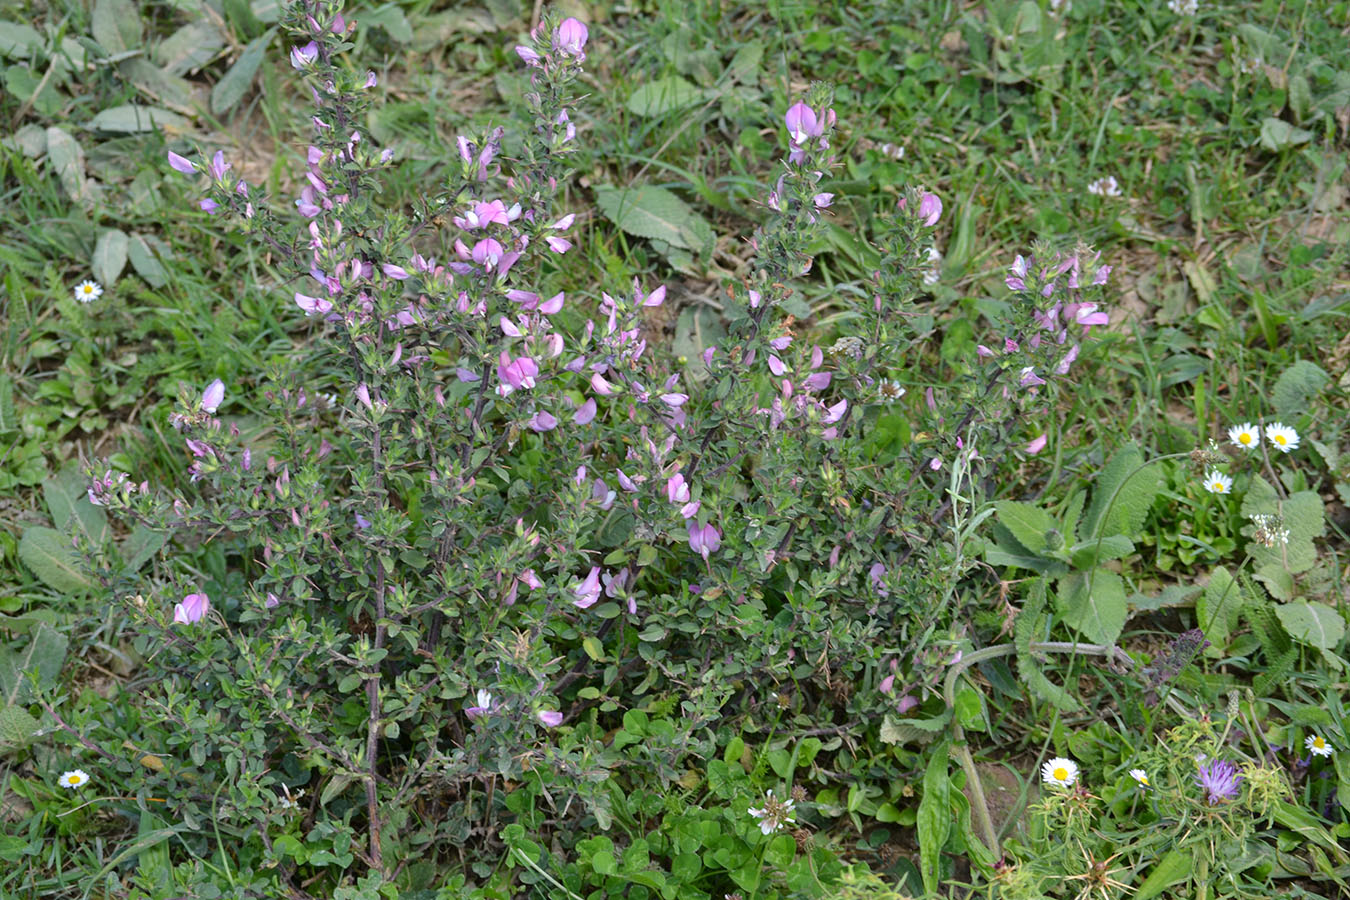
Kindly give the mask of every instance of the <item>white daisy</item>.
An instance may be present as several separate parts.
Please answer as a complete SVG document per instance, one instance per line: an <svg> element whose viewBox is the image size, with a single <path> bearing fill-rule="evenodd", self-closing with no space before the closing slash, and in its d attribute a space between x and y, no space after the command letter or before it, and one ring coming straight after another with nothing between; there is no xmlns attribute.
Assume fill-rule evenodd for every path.
<svg viewBox="0 0 1350 900"><path fill-rule="evenodd" d="M1205 475L1204 486L1207 491L1216 494L1227 494L1231 492L1233 481L1231 477L1216 470L1211 470Z"/></svg>
<svg viewBox="0 0 1350 900"><path fill-rule="evenodd" d="M787 825L795 823L792 812L794 805L792 798L782 799L775 797L772 790L767 792L763 807L748 809L749 814L760 820L759 827L762 833L766 836L780 830Z"/></svg>
<svg viewBox="0 0 1350 900"><path fill-rule="evenodd" d="M1239 447L1247 449L1255 449L1259 445L1261 430L1259 426L1255 426L1248 422L1244 422L1240 425L1234 425L1227 432L1230 442Z"/></svg>
<svg viewBox="0 0 1350 900"><path fill-rule="evenodd" d="M1151 784L1148 776L1145 770L1141 769L1131 769L1129 774L1142 788L1151 788Z"/></svg>
<svg viewBox="0 0 1350 900"><path fill-rule="evenodd" d="M1069 787L1076 781L1079 773L1079 768L1077 763L1070 759L1058 757L1045 762L1041 771L1044 784L1060 787Z"/></svg>
<svg viewBox="0 0 1350 900"><path fill-rule="evenodd" d="M1305 742L1305 748L1315 755L1319 756L1328 757L1333 754L1334 748L1324 738L1319 735L1310 735Z"/></svg>
<svg viewBox="0 0 1350 900"><path fill-rule="evenodd" d="M103 289L98 282L91 280L87 280L82 282L74 288L74 295L77 300L81 302L88 303L97 299L103 294Z"/></svg>
<svg viewBox="0 0 1350 900"><path fill-rule="evenodd" d="M882 379L878 384L878 394L883 402L893 402L904 396L906 389L895 381L890 379Z"/></svg>
<svg viewBox="0 0 1350 900"><path fill-rule="evenodd" d="M58 780L59 786L69 789L77 789L84 786L90 779L89 775L83 770L77 769L64 772Z"/></svg>
<svg viewBox="0 0 1350 900"><path fill-rule="evenodd" d="M1272 423L1266 426L1266 437L1270 443L1282 452L1287 453L1299 446L1299 436L1295 429L1283 425L1279 423Z"/></svg>
<svg viewBox="0 0 1350 900"><path fill-rule="evenodd" d="M1122 195L1118 182L1114 176L1105 176L1089 183L1087 189L1090 194L1106 197L1118 197Z"/></svg>

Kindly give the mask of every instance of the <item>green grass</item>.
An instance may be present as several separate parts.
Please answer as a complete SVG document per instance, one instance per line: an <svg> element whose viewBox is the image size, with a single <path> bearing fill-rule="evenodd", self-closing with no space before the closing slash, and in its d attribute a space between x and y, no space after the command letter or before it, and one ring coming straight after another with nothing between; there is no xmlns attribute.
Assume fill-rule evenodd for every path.
<svg viewBox="0 0 1350 900"><path fill-rule="evenodd" d="M940 352L946 335L962 353L987 334L1008 263L1037 239L1090 242L1113 267L1112 329L1075 373L1082 385L1047 423L1052 445L999 482L1000 495L1055 506L1131 440L1153 455L1190 451L1237 421L1274 416L1270 398L1281 375L1301 359L1325 369L1328 384L1287 420L1329 448L1315 451L1318 489L1330 504L1349 503L1350 178L1346 170L1350 3L1204 3L1196 20L1180 20L1162 3L1078 2L1062 17L1023 3L768 2L748 4L650 0L621 13L590 5L589 98L578 121L583 149L562 206L592 211L582 243L556 274L581 297L664 281L689 309L744 270L745 239L759 219L781 147L781 113L813 80L832 82L841 126L834 215L802 297L818 342L829 346L845 294L864 290L872 260L840 249L849 233L868 232L905 186L922 183L943 197L943 277L929 300L939 330L915 352L909 400L957 371ZM48 41L35 56L9 49L0 112L10 135L0 159L0 613L19 618L43 610L70 640L70 656L54 687L69 714L138 741L137 648L114 609L65 596L40 582L17 557L22 530L49 521L41 483L73 460L109 456L138 479L182 484L188 462L164 421L180 389L219 377L248 397L266 369L305 356L310 333L256 247L191 206L196 199L163 163L165 147L220 147L271 195L291 197L304 148L303 108L277 39L243 100L218 116L198 105L261 28L240 13L225 16L221 53L148 92L137 59L161 71L155 48L190 19L170 5L139 5L141 54L80 69L63 63ZM459 133L514 119L513 100L525 81L510 49L527 31L532 4L502 0L471 11L403 1L351 11L363 28L353 56L380 72L382 93L367 128L403 160L385 190L398 205L435 190ZM43 741L0 757L8 840L0 889L16 896L127 896L107 883L146 826L93 808L66 822L51 787L70 749ZM1062 714L1026 694L1003 662L982 670L987 728L974 739L980 757L1013 770L1023 797L1037 792L1032 765L1047 747L1123 773L1154 713L1134 711L1116 682L1083 664L1051 668L1057 681L1074 677L1088 713ZM656 184L673 190L719 235L714 253L676 252L616 229L592 204L597 185ZM1145 594L1193 582L1191 567L1156 560L1206 530L1204 503L1177 478L1153 513L1136 585ZM1295 719L1318 707L1343 724L1336 664L1302 646L1288 678L1242 708ZM831 839L892 880L916 871L912 816L884 823L841 813ZM870 744L839 751L873 801L910 812L923 749ZM1248 633L1183 683L1196 705L1223 704L1227 689L1246 687L1272 662ZM94 305L71 300L108 228L149 239L160 268L132 261ZM173 89L186 90L189 132L116 135L87 127L97 113L130 102L170 106ZM1307 594L1346 612L1347 519L1334 511ZM90 12L68 0L52 4L0 3L0 19L74 39L90 33ZM1122 643L1151 653L1187 624L1191 609L1164 607ZM634 111L633 89L658 79L680 79L697 98L668 111ZM88 184L62 181L42 130L61 127L81 145ZM1259 48L1244 25L1261 28L1284 54L1249 74L1236 68ZM165 844L175 861L229 867L198 841ZM990 619L974 626L997 631L1001 598L997 579L971 586ZM195 564L224 584L237 561L191 549ZM660 337L680 347L694 319L675 308ZM1088 182L1113 174L1125 196L1093 197ZM0 636L19 647L26 631L0 621ZM1202 552L1198 568L1240 561ZM45 95L21 96L50 69ZM905 148L899 161L880 151L887 142ZM1026 816L1008 820L1009 833L1025 832ZM145 853L137 877L153 880Z"/></svg>

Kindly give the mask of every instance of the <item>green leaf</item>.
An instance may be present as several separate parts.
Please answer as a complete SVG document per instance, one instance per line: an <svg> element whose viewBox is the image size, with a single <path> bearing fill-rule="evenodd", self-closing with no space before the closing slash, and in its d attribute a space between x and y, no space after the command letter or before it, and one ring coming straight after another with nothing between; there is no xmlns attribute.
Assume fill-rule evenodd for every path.
<svg viewBox="0 0 1350 900"><path fill-rule="evenodd" d="M1161 486L1161 476L1156 465L1146 465L1141 451L1132 444L1117 453L1099 475L1084 523L1084 540L1104 535L1121 534L1131 538L1138 534Z"/></svg>
<svg viewBox="0 0 1350 900"><path fill-rule="evenodd" d="M1328 651L1337 646L1345 634L1345 622L1336 610L1324 604L1298 600L1275 607L1275 613L1288 634L1297 641Z"/></svg>
<svg viewBox="0 0 1350 900"><path fill-rule="evenodd" d="M78 202L85 200L88 195L85 174L85 160L81 146L72 136L60 128L53 126L46 129L48 160L58 177L64 191L69 198Z"/></svg>
<svg viewBox="0 0 1350 900"><path fill-rule="evenodd" d="M40 685L48 685L55 681L60 672L68 647L68 638L43 622L32 632L26 645L18 651L3 652L0 656L0 696L4 706L21 706L31 701L31 685L27 673L36 669Z"/></svg>
<svg viewBox="0 0 1350 900"><path fill-rule="evenodd" d="M392 40L401 43L408 43L413 40L414 34L411 26L403 10L393 4L388 4L377 9L363 12L361 22L364 27L378 27L383 29Z"/></svg>
<svg viewBox="0 0 1350 900"><path fill-rule="evenodd" d="M106 229L100 234L95 246L91 267L95 278L109 288L120 276L127 262L129 238L126 233L118 229Z"/></svg>
<svg viewBox="0 0 1350 900"><path fill-rule="evenodd" d="M260 37L250 42L212 90L211 99L211 109L214 114L221 115L233 108L248 91L265 56L268 48L275 34L274 28Z"/></svg>
<svg viewBox="0 0 1350 900"><path fill-rule="evenodd" d="M55 530L39 526L25 529L19 544L19 555L24 564L42 581L56 590L68 593L83 592L92 586L92 582L84 574L67 538Z"/></svg>
<svg viewBox="0 0 1350 900"><path fill-rule="evenodd" d="M1058 531L1058 522L1050 513L1032 504L1015 501L1000 501L995 504L998 520L1016 539L1021 545L1034 553L1040 554L1047 551L1047 535L1052 531Z"/></svg>
<svg viewBox="0 0 1350 900"><path fill-rule="evenodd" d="M603 646L600 640L593 636L587 636L582 642L583 648L588 656L593 660L599 662L604 661L604 653Z"/></svg>
<svg viewBox="0 0 1350 900"><path fill-rule="evenodd" d="M134 234L129 238L128 257L136 273L152 287L159 288L168 283L168 272L160 261L151 245L151 240L162 247L158 239L148 238L140 234Z"/></svg>
<svg viewBox="0 0 1350 900"><path fill-rule="evenodd" d="M1190 878L1193 864L1191 852L1174 849L1169 851L1152 870L1149 875L1132 896L1134 900L1149 900L1160 895L1169 887Z"/></svg>
<svg viewBox="0 0 1350 900"><path fill-rule="evenodd" d="M1027 599L1014 624L1014 642L1017 650L1018 670L1021 679L1035 695L1064 712L1076 712L1080 705L1066 690L1050 680L1041 669L1037 658L1031 649L1031 641L1040 639L1044 629L1044 615L1047 596L1047 582L1045 578L1038 578L1033 582L1027 595Z"/></svg>
<svg viewBox="0 0 1350 900"><path fill-rule="evenodd" d="M1294 126L1280 119L1272 117L1267 117L1262 120L1259 141L1260 145L1265 149L1272 152L1278 152L1287 148L1304 144L1310 141L1313 136L1312 132Z"/></svg>
<svg viewBox="0 0 1350 900"><path fill-rule="evenodd" d="M1292 576L1309 570L1315 565L1317 556L1314 540L1325 533L1324 511L1321 497L1314 491L1300 491L1282 500L1271 485L1262 478L1254 477L1241 505L1241 516L1250 519L1256 515L1268 515L1277 518L1280 527L1288 531L1287 544L1268 547L1253 541L1249 546L1255 575L1277 599L1286 600L1292 597ZM1248 525L1242 530L1249 535L1254 532L1254 526Z"/></svg>
<svg viewBox="0 0 1350 900"><path fill-rule="evenodd" d="M1070 549L1070 555L1073 566L1079 569L1088 569L1096 565L1109 560L1125 558L1134 552L1135 548L1134 542L1124 535L1116 534L1102 537L1099 541L1094 539L1078 543Z"/></svg>
<svg viewBox="0 0 1350 900"><path fill-rule="evenodd" d="M948 745L944 742L936 746L928 762L923 779L922 794L917 816L917 833L920 846L920 870L927 896L935 895L940 879L940 867L941 852L950 834L951 822L950 784L948 774Z"/></svg>
<svg viewBox="0 0 1350 900"><path fill-rule="evenodd" d="M1331 380L1328 374L1312 362L1301 360L1296 362L1282 373L1271 391L1270 398L1273 409L1278 415L1288 418L1297 416L1307 412L1310 403Z"/></svg>
<svg viewBox="0 0 1350 900"><path fill-rule="evenodd" d="M742 83L752 83L756 81L765 51L765 44L758 40L752 40L740 44L729 66L730 73L734 79Z"/></svg>
<svg viewBox="0 0 1350 900"><path fill-rule="evenodd" d="M167 542L168 534L156 531L142 524L138 524L123 542L119 550L126 572L136 572L146 564Z"/></svg>
<svg viewBox="0 0 1350 900"><path fill-rule="evenodd" d="M140 815L138 838L142 847L137 860L137 873L140 883L159 893L167 893L172 869L169 854L169 836L173 833L164 828L164 823L153 814L143 810Z"/></svg>
<svg viewBox="0 0 1350 900"><path fill-rule="evenodd" d="M41 724L20 706L0 707L0 750L13 749L20 749L28 745L33 739L35 733Z"/></svg>
<svg viewBox="0 0 1350 900"><path fill-rule="evenodd" d="M642 83L629 97L627 108L633 113L641 117L655 117L699 103L704 99L703 91L680 76L671 75Z"/></svg>
<svg viewBox="0 0 1350 900"><path fill-rule="evenodd" d="M1065 622L1082 633L1095 643L1113 645L1123 629L1128 610L1123 580L1116 573L1099 568L1088 572L1073 572L1059 580L1056 606Z"/></svg>
<svg viewBox="0 0 1350 900"><path fill-rule="evenodd" d="M29 59L35 51L45 48L46 41L36 30L27 25L0 20L0 55L20 59Z"/></svg>
<svg viewBox="0 0 1350 900"><path fill-rule="evenodd" d="M91 31L96 41L112 55L122 54L132 50L142 49L141 15L131 0L96 0L91 19Z"/></svg>
<svg viewBox="0 0 1350 900"><path fill-rule="evenodd" d="M191 122L183 116L163 108L138 104L125 104L101 110L89 123L89 127L94 130L117 133L140 133L157 131L162 129L168 134L185 133L191 129Z"/></svg>
<svg viewBox="0 0 1350 900"><path fill-rule="evenodd" d="M1197 623L1206 637L1219 650L1226 649L1232 629L1236 627L1243 602L1242 591L1231 574L1223 567L1217 567L1211 574L1210 579L1196 605Z"/></svg>
<svg viewBox="0 0 1350 900"><path fill-rule="evenodd" d="M622 188L601 184L595 188L597 205L608 220L627 233L649 239L662 240L675 246L700 252L706 256L710 253L715 239L711 226L678 196L664 188L650 185Z"/></svg>
<svg viewBox="0 0 1350 900"><path fill-rule="evenodd" d="M43 483L44 498L57 530L64 532L73 531L95 547L101 546L108 535L108 522L106 512L88 501L88 484L78 465L73 464L67 466Z"/></svg>
<svg viewBox="0 0 1350 900"><path fill-rule="evenodd" d="M154 47L152 57L163 69L173 75L180 76L196 71L213 59L226 44L218 29L209 19L203 18L184 25Z"/></svg>

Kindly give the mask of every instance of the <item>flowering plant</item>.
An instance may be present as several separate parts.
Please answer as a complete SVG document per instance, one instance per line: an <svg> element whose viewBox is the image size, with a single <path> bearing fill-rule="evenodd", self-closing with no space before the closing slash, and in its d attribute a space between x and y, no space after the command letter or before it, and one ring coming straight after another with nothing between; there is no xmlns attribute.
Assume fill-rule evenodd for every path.
<svg viewBox="0 0 1350 900"><path fill-rule="evenodd" d="M912 343L932 322L914 309L944 205L934 192L910 185L882 226L868 297L828 349L805 338L782 308L814 263L809 248L835 197L827 188L838 122L827 87L815 86L783 116L786 157L765 202L749 269L730 285L730 334L702 355L706 379L671 370L648 344L644 315L668 301L665 285L608 286L595 298L560 283L560 265L573 250L578 215L554 207L578 137L573 117L590 32L580 21L547 16L515 52L532 79L517 143L502 128L460 138L442 189L409 211L379 208L378 182L395 159L360 130L378 79L341 61L353 27L334 0L303 0L290 9L291 64L315 102L303 185L290 213L234 173L224 153L169 152L168 165L202 185L196 205L266 246L314 340L314 355L270 374L260 389L217 381L184 396L170 420L192 461L183 486L138 484L93 465L89 498L110 511L190 542L213 542L238 563L205 576L182 567L161 601L131 604L143 630L138 647L162 672L156 709L167 749L210 769L222 800L216 819L261 846L285 877L335 878L356 860L383 878L414 856L494 843L497 823L523 816L522 797L551 806L553 824L612 821L608 782L637 761L667 786L681 778L686 758L714 755L712 725L730 700L758 710L756 684L796 685L781 712L806 722L823 707L913 716L962 641L956 583L973 564L962 551L975 529L982 456L1028 445L1022 421L1045 410L1091 329L1108 318L1094 297L1110 272L1087 248L1017 257L996 350L982 346L947 389L927 388L904 441L885 435ZM614 714L642 707L680 713L626 745L606 739ZM242 434L231 412L257 402L271 422L265 437ZM763 835L799 821L787 799L759 807ZM889 675L855 698L886 660Z"/></svg>

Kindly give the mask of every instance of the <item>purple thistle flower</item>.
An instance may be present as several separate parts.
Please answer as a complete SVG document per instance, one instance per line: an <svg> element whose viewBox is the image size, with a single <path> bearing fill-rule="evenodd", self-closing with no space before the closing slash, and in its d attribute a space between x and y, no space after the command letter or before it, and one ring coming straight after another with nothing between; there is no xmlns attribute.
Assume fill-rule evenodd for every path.
<svg viewBox="0 0 1350 900"><path fill-rule="evenodd" d="M1209 806L1215 806L1222 802L1230 800L1237 796L1243 777L1232 763L1219 760L1208 764L1202 764L1196 777L1196 784L1206 791L1206 801Z"/></svg>

